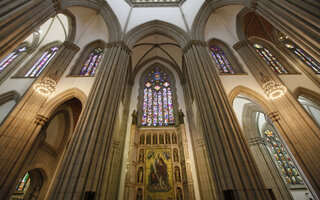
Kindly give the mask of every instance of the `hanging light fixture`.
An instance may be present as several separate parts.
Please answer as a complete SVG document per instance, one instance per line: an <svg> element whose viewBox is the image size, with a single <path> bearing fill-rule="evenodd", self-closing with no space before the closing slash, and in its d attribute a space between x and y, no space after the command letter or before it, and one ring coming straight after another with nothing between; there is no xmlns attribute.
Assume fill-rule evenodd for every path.
<svg viewBox="0 0 320 200"><path fill-rule="evenodd" d="M261 72L261 80L264 84L263 83L263 88L266 98L266 99L270 100L274 100L279 98L283 96L286 92L287 91L286 87L282 85L283 84L277 82L273 80L268 80Z"/></svg>
<svg viewBox="0 0 320 200"><path fill-rule="evenodd" d="M54 96L55 89L56 85L56 81L50 78L45 78L38 83L33 86L34 90L41 95L45 97L49 97L50 98Z"/></svg>

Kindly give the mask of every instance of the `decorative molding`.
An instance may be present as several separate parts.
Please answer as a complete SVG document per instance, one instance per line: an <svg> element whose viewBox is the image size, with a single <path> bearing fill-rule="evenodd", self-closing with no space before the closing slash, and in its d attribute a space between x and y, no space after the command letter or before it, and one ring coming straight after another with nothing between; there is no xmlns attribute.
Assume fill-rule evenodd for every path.
<svg viewBox="0 0 320 200"><path fill-rule="evenodd" d="M182 5L186 0L177 0L177 2L134 2L131 0L125 0L130 6L135 7L177 7Z"/></svg>
<svg viewBox="0 0 320 200"><path fill-rule="evenodd" d="M193 46L197 46L208 47L208 43L204 41L198 40L190 40L185 46L182 50L183 55L184 54Z"/></svg>
<svg viewBox="0 0 320 200"><path fill-rule="evenodd" d="M35 123L38 125L44 126L48 121L48 118L42 115L37 115L36 118Z"/></svg>
<svg viewBox="0 0 320 200"><path fill-rule="evenodd" d="M61 46L65 47L65 48L77 51L81 50L80 49L80 47L70 42L66 41L62 43Z"/></svg>
<svg viewBox="0 0 320 200"><path fill-rule="evenodd" d="M233 45L233 47L235 50L239 50L239 49L248 45L250 45L250 41L246 39L247 40L244 40L240 41Z"/></svg>
<svg viewBox="0 0 320 200"><path fill-rule="evenodd" d="M58 152L54 147L43 141L41 141L39 145L39 147L51 156L53 157L57 157L58 153Z"/></svg>
<svg viewBox="0 0 320 200"><path fill-rule="evenodd" d="M267 117L273 122L278 122L280 120L280 116L278 111L274 111L276 112L272 112L268 114L267 113Z"/></svg>
<svg viewBox="0 0 320 200"><path fill-rule="evenodd" d="M124 41L113 41L115 42L111 42L106 44L106 48L121 47L122 50L123 48L124 52L125 50L127 54L131 55L132 50L126 45Z"/></svg>
<svg viewBox="0 0 320 200"><path fill-rule="evenodd" d="M61 13L63 10L61 3L61 0L52 0L54 4L54 9L55 9L57 13Z"/></svg>
<svg viewBox="0 0 320 200"><path fill-rule="evenodd" d="M259 136L257 137L255 137L248 139L248 142L250 146L261 144L266 145L266 140L263 138Z"/></svg>

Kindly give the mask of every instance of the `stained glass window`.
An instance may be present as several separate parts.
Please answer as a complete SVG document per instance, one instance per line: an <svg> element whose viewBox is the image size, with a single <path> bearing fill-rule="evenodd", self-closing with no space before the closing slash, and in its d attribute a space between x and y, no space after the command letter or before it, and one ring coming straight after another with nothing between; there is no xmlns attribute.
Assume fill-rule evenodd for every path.
<svg viewBox="0 0 320 200"><path fill-rule="evenodd" d="M270 129L266 129L264 133L269 147L273 155L274 156L278 166L280 169L285 179L289 185L296 185L303 184L303 181L301 176L297 170L292 160L288 154L282 143L274 132Z"/></svg>
<svg viewBox="0 0 320 200"><path fill-rule="evenodd" d="M87 76L92 76L94 75L97 68L100 62L101 58L103 54L103 49L101 48L97 48L90 52L90 53L83 66L81 70L80 75Z"/></svg>
<svg viewBox="0 0 320 200"><path fill-rule="evenodd" d="M22 177L24 178L19 180L19 184L16 186L16 190L19 191L25 191L29 185L30 183L30 178L29 173L26 173L24 177Z"/></svg>
<svg viewBox="0 0 320 200"><path fill-rule="evenodd" d="M165 126L174 125L173 96L172 85L169 75L164 72L161 68L155 67L146 76L144 81L143 100L142 120L141 122L142 126Z"/></svg>
<svg viewBox="0 0 320 200"><path fill-rule="evenodd" d="M316 73L319 74L320 74L320 64L305 52L300 48L292 43L286 43L285 46L291 51L301 60Z"/></svg>
<svg viewBox="0 0 320 200"><path fill-rule="evenodd" d="M260 44L253 44L253 45L257 52L265 61L272 69L275 72L279 74L287 74L288 72L286 68L271 54L271 52Z"/></svg>
<svg viewBox="0 0 320 200"><path fill-rule="evenodd" d="M21 47L11 53L2 60L0 62L0 72L1 72L11 63L23 52L26 50L26 47Z"/></svg>
<svg viewBox="0 0 320 200"><path fill-rule="evenodd" d="M233 74L235 73L231 65L224 52L219 48L215 46L214 46L210 48L214 59L216 64L222 74L223 73Z"/></svg>
<svg viewBox="0 0 320 200"><path fill-rule="evenodd" d="M38 77L40 74L45 68L55 55L56 55L59 48L55 46L56 47L52 47L48 50L44 52L41 56L36 62L28 71L24 76L25 77Z"/></svg>

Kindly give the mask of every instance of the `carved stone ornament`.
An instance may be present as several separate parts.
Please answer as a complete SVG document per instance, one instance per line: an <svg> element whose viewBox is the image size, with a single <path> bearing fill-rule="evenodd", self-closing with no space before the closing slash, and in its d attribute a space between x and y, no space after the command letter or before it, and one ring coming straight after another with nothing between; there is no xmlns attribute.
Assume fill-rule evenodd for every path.
<svg viewBox="0 0 320 200"><path fill-rule="evenodd" d="M48 121L48 118L42 115L37 115L36 118L35 123L38 125L44 126Z"/></svg>

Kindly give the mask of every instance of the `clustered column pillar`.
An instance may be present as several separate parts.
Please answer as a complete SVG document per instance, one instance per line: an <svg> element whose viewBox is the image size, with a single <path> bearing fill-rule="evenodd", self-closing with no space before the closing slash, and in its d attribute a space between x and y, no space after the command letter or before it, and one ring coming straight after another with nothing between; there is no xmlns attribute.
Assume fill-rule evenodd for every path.
<svg viewBox="0 0 320 200"><path fill-rule="evenodd" d="M104 55L105 56L97 71L96 78L86 104L85 105L69 146L57 176L56 182L50 196L50 199L83 199L86 195L98 199L103 199L107 197L110 199L116 199L117 195L117 191L109 191L110 184L114 184L109 181L111 174L109 174L111 166L107 165L112 159L112 148L116 143L112 141L114 130L116 117L118 113L119 105L129 79L129 72L128 68L130 55L131 52L123 42L121 41L107 44Z"/></svg>
<svg viewBox="0 0 320 200"><path fill-rule="evenodd" d="M1 9L0 14L0 47L0 60L10 51L13 49L39 27L39 25L43 23L48 19L56 14L59 8L58 0L48 0L18 1L14 1L10 0L10 2L1 2L0 5ZM4 7L1 6L2 3Z"/></svg>
<svg viewBox="0 0 320 200"><path fill-rule="evenodd" d="M319 58L320 50L319 37L320 39L319 26L319 18L311 14L310 9L311 5L301 7L303 3L307 5L309 3L303 2L299 4L299 1L277 0L252 0L253 7L256 11L270 22L276 27L288 36L303 49L315 58ZM316 2L313 4L319 4Z"/></svg>
<svg viewBox="0 0 320 200"><path fill-rule="evenodd" d="M33 143L41 128L41 123L37 123L46 117L36 115L46 101L46 98L35 92L32 85L20 101L2 124L0 131L0 199L8 199L10 194L15 188L14 183L19 178L18 175ZM57 82L75 55L80 50L77 46L68 42L64 42L61 46L57 54L40 75L33 84L33 85L47 77L54 78L56 82Z"/></svg>
<svg viewBox="0 0 320 200"><path fill-rule="evenodd" d="M308 180L307 185L312 186L313 190L310 188L314 195L320 195L320 170L318 166L320 166L320 150L319 148L320 144L319 133L320 131L318 127L300 104L294 97L289 90L284 96L279 99L270 102L275 109L269 116L271 118L276 118L275 123L280 132L282 137L290 149ZM238 43L233 46L239 53L257 81L262 87L264 83L263 82L260 73L262 73L266 78L283 84L281 80L271 68L264 67L264 64L258 58L254 48L247 39Z"/></svg>
<svg viewBox="0 0 320 200"><path fill-rule="evenodd" d="M225 93L215 67L214 61L211 57L206 43L202 41L190 41L183 50L187 71L188 79L192 89L202 123L209 160L212 166L213 178L215 185L218 199L230 198L243 199L271 199L270 195L266 189L260 174L250 152L250 150L241 131L235 115Z"/></svg>

